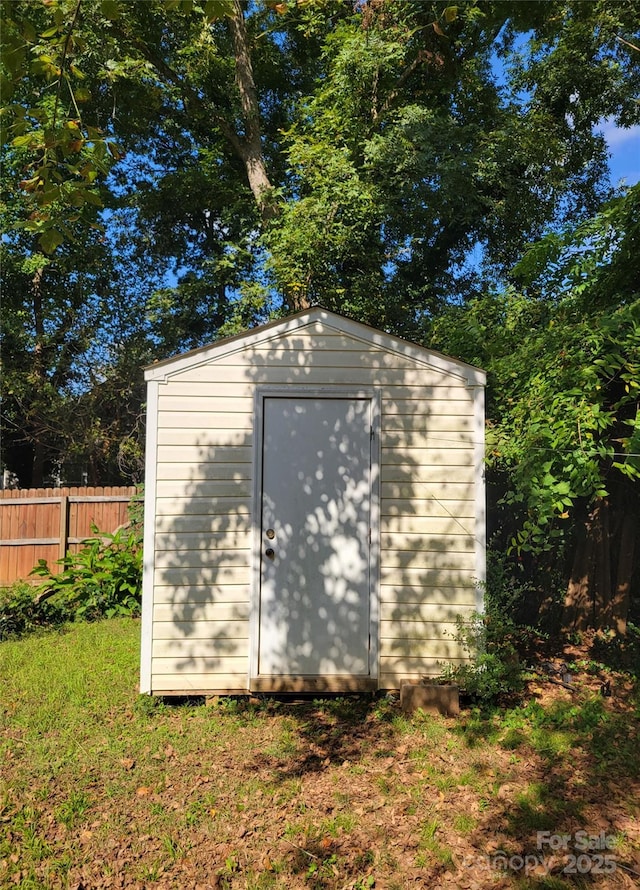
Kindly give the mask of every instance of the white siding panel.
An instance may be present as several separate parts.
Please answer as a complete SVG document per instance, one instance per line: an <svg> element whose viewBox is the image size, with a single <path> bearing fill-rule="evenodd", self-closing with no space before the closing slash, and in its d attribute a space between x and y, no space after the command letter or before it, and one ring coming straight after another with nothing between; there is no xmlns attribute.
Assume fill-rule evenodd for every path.
<svg viewBox="0 0 640 890"><path fill-rule="evenodd" d="M233 445L220 445L216 446L200 445L194 442L189 445L172 446L160 445L158 449L158 462L165 465L175 463L192 465L196 467L204 461L211 463L252 464L252 448L250 443L241 446Z"/></svg>
<svg viewBox="0 0 640 890"><path fill-rule="evenodd" d="M416 515L400 516L391 517L384 514L381 518L381 533L391 535L406 535L408 544L401 545L401 549L415 549L412 543L416 535L421 549L425 536L436 537L461 536L459 535L474 536L474 524L472 520L466 520L450 515L435 517L419 515L416 510Z"/></svg>
<svg viewBox="0 0 640 890"><path fill-rule="evenodd" d="M439 638L434 635L432 638L424 638L417 640L381 640L380 668L384 671L389 669L391 660L395 660L396 665L404 664L409 672L419 671L421 659L430 658L447 660L454 659L468 659L468 653L453 637ZM451 625L451 632L456 633L455 625Z"/></svg>
<svg viewBox="0 0 640 890"><path fill-rule="evenodd" d="M474 466L455 466L444 469L437 466L425 466L391 465L384 462L385 455L383 453L383 461L381 469L381 477L382 483L393 482L410 483L415 486L417 485L430 484L438 486L437 491L447 492L447 485L453 483L466 483L469 487L468 491L472 494L473 490L474 472ZM448 482L443 482L444 478Z"/></svg>
<svg viewBox="0 0 640 890"><path fill-rule="evenodd" d="M424 635L415 639L398 639L382 638L380 644L381 659L392 656L405 659L419 659L426 656L445 659L466 657L466 650L453 636L458 632L455 623L447 624L432 624L426 623L421 627L424 627Z"/></svg>
<svg viewBox="0 0 640 890"><path fill-rule="evenodd" d="M173 378L161 388L161 395L171 398L180 397L190 398L195 397L203 397L218 400L222 403L227 404L229 400L236 400L243 399L247 401L237 408L233 407L229 410L251 410L252 393L253 389L251 383L235 383L226 381L224 374L220 374L214 385L207 382L186 381L181 374Z"/></svg>
<svg viewBox="0 0 640 890"><path fill-rule="evenodd" d="M249 482L200 482L199 483L168 481L158 484L158 512L160 516L183 516L189 515L216 516L229 516L235 513L249 513L251 497L247 489L251 487Z"/></svg>
<svg viewBox="0 0 640 890"><path fill-rule="evenodd" d="M473 504L474 486L469 483L462 483L440 482L426 483L414 479L401 478L393 480L387 479L382 481L381 492L383 500L389 498L398 500L405 499L409 502L416 500L429 499L443 503L466 500ZM407 511L411 511L410 505Z"/></svg>
<svg viewBox="0 0 640 890"><path fill-rule="evenodd" d="M169 638L156 636L153 645L153 658L217 658L241 656L248 657L248 622L228 622L222 623L212 622L208 624L209 634L205 637L190 636Z"/></svg>
<svg viewBox="0 0 640 890"><path fill-rule="evenodd" d="M180 534L172 533L162 533L156 535L155 544L157 551L201 550L205 551L212 550L218 551L226 549L231 551L244 550L249 550L251 543L251 538L248 533L242 534L235 531L228 532L224 530L216 532L207 532L203 534L196 532L185 532Z"/></svg>
<svg viewBox="0 0 640 890"><path fill-rule="evenodd" d="M238 468L229 467L228 477L225 479L225 468L230 465L216 465L217 475L216 480L197 480L163 479L158 485L158 497L165 499L175 500L193 495L197 495L201 499L210 499L216 497L235 497L244 499L251 495L251 479L232 478L233 473L238 472Z"/></svg>
<svg viewBox="0 0 640 890"><path fill-rule="evenodd" d="M226 584L223 588L209 585L190 585L165 586L159 585L156 589L154 610L159 610L161 606L169 606L169 610L154 611L154 619L159 620L172 620L175 613L175 607L184 605L195 608L211 605L222 607L231 604L234 609L240 608L238 604L246 604L248 609L250 597L250 585L236 584Z"/></svg>
<svg viewBox="0 0 640 890"><path fill-rule="evenodd" d="M424 650L424 640L445 640L457 635L456 613L452 613L448 620L430 620L408 621L396 616L389 620L381 620L380 625L381 651L385 654L389 654L389 651L399 651L395 645L410 646L420 652ZM470 618L472 611L471 606L465 610L462 606L460 616Z"/></svg>
<svg viewBox="0 0 640 890"><path fill-rule="evenodd" d="M221 446L244 446L251 447L253 439L252 432L222 429L212 427L203 429L166 428L158 430L158 446L195 446L205 449L217 448ZM211 424L215 422L215 418L211 418Z"/></svg>
<svg viewBox="0 0 640 890"><path fill-rule="evenodd" d="M421 659L408 661L404 659L386 658L381 662L380 689L399 689L402 680L419 681L425 677L436 677L442 673L443 662L437 658L432 658L427 655ZM450 658L446 660L454 665L468 663L468 658Z"/></svg>
<svg viewBox="0 0 640 890"><path fill-rule="evenodd" d="M177 639L191 637L206 637L212 635L218 626L223 628L228 623L236 625L249 622L249 601L235 603L210 601L198 603L155 604L153 613L157 635L161 638ZM247 627L238 635L243 639L246 635ZM227 635L232 636L230 627ZM197 627L193 619L197 617Z"/></svg>
<svg viewBox="0 0 640 890"><path fill-rule="evenodd" d="M249 604L250 589L248 584L225 584L223 588L205 584L201 585L193 584L189 586L168 586L160 585L156 588L155 609L166 605L172 609L177 606L187 605L192 608L201 608L208 605L222 606L231 605L234 609L240 608L239 603ZM174 613L170 612L153 612L158 621L169 621ZM158 615L164 615L164 618L157 618Z"/></svg>
<svg viewBox="0 0 640 890"><path fill-rule="evenodd" d="M386 466L403 466L409 471L422 467L456 467L460 466L473 468L475 464L473 451L469 449L423 448L408 448L400 443L397 447L389 448L384 452L383 458Z"/></svg>
<svg viewBox="0 0 640 890"><path fill-rule="evenodd" d="M445 606L476 606L476 586L471 578L466 579L466 584L461 578L456 586L446 586L446 582L451 580L451 573L446 571L435 573L427 571L424 576L425 580L432 583L420 584L420 577L416 574L415 583L407 586L401 582L397 583L391 583L387 579L381 586L381 597L382 607L385 617L389 618L389 612L398 609L404 614L404 609L418 609ZM443 579L443 583L438 584L433 575L438 575ZM388 575L392 575L396 570L388 570Z"/></svg>
<svg viewBox="0 0 640 890"><path fill-rule="evenodd" d="M475 609L475 602L463 604L456 599L445 603L424 602L414 603L397 603L381 602L381 636L392 637L404 636L408 638L417 638L421 636L423 623L429 621L455 623L457 615L470 619Z"/></svg>
<svg viewBox="0 0 640 890"><path fill-rule="evenodd" d="M450 399L446 396L447 387L428 387L428 391L439 394L428 401L424 400L412 399L416 392L416 387L403 387L384 383L381 387L381 393L383 401L383 414L385 405L401 399L405 401L408 411L412 413L415 419L417 428L428 429L433 418L441 416L458 417L468 417L472 409L472 404L468 398L464 400ZM421 388L421 392L425 391Z"/></svg>
<svg viewBox="0 0 640 890"><path fill-rule="evenodd" d="M236 480L239 484L246 480L251 478L251 463L242 463L232 464L227 461L227 456L221 452L221 459L208 461L204 460L198 463L189 463L179 462L158 464L158 481L176 481L181 480L196 483L203 481L219 479L229 481Z"/></svg>
<svg viewBox="0 0 640 890"><path fill-rule="evenodd" d="M193 505L194 509L190 512L183 514L166 514L157 516L156 529L157 533L171 533L180 534L184 532L199 534L205 534L219 533L223 531L228 532L249 533L251 529L251 517L247 511L240 512L236 511L227 515L224 521L224 529L222 529L220 517L213 514L207 510L207 499L198 499L199 503ZM196 507L202 512L195 512Z"/></svg>
<svg viewBox="0 0 640 890"><path fill-rule="evenodd" d="M414 448L437 448L449 450L454 449L474 450L474 436L472 431L462 432L434 431L431 427L406 430L381 430L381 440L383 448L395 449Z"/></svg>
<svg viewBox="0 0 640 890"><path fill-rule="evenodd" d="M252 430L253 420L251 414L237 413L217 413L213 415L205 411L196 412L174 411L176 412L161 412L158 419L159 429L193 430L194 441L197 441L197 435L205 434L209 429L220 430L228 430L238 433Z"/></svg>
<svg viewBox="0 0 640 890"><path fill-rule="evenodd" d="M460 533L450 532L448 534L432 535L394 533L381 535L381 544L383 551L444 553L449 554L475 552L475 541L470 535L459 529Z"/></svg>
<svg viewBox="0 0 640 890"><path fill-rule="evenodd" d="M321 349L308 341L304 344L269 349L267 348L247 350L246 354L239 359L238 354L230 355L219 360L218 365L226 370L248 367L253 371L261 371L265 368L299 369L312 370L328 368L336 370L344 368L353 369L365 368L376 371L393 371L398 375L415 372L416 364L413 360L388 351L366 349L341 351L333 349ZM425 368L427 374L434 373L431 369ZM441 382L444 376L440 373L439 378Z"/></svg>
<svg viewBox="0 0 640 890"><path fill-rule="evenodd" d="M472 435L474 430L473 418L467 415L458 415L443 411L437 414L432 414L426 419L419 413L414 414L408 406L407 413L393 414L385 411L383 406L382 419L382 427L383 435L389 432L398 431L422 431L426 433L437 432L468 432Z"/></svg>
<svg viewBox="0 0 640 890"><path fill-rule="evenodd" d="M465 387L453 387L449 385L428 387L416 386L409 387L400 385L389 391L388 397L383 396L383 412L387 418L391 418L397 415L412 415L424 428L428 428L432 417L443 415L459 416L463 414L473 415L473 402L471 394ZM448 412L447 407L452 403L456 403L452 410ZM427 398L424 393L429 393Z"/></svg>
<svg viewBox="0 0 640 890"><path fill-rule="evenodd" d="M471 552L458 552L420 551L408 552L383 550L381 558L382 578L401 583L405 586L421 585L425 583L426 579L435 578L431 583L441 583L443 577L449 577L449 585L456 586L464 576L472 580L475 569L475 561ZM393 570L386 573L385 569Z"/></svg>
<svg viewBox="0 0 640 890"><path fill-rule="evenodd" d="M386 533L404 533L425 535L458 534L474 535L474 522L473 517L465 517L463 511L457 513L447 511L442 504L437 504L428 511L416 508L412 503L408 509L415 509L415 513L390 513L387 508L381 517L381 532ZM470 508L465 508L466 513L470 512ZM432 503L426 502L430 508Z"/></svg>
<svg viewBox="0 0 640 890"><path fill-rule="evenodd" d="M240 384L227 384L227 394L223 397L219 390L220 384L215 384L215 391L212 384L203 384L208 392L203 391L186 394L174 392L174 387L171 383L169 389L161 397L159 403L159 412L205 412L210 414L223 413L250 413L252 409L252 395L253 387L249 384L244 383ZM188 386L193 387L194 383Z"/></svg>
<svg viewBox="0 0 640 890"><path fill-rule="evenodd" d="M250 572L248 566L205 566L185 568L181 567L156 568L155 575L155 584L166 586L178 585L189 586L220 586L228 584L237 585L248 585L250 581Z"/></svg>
<svg viewBox="0 0 640 890"><path fill-rule="evenodd" d="M248 567L249 561L249 550L231 550L227 548L216 549L212 547L207 550L201 549L190 549L181 548L177 550L169 551L156 551L156 569L162 569L178 567L187 570L191 568L204 568L209 570L218 571L229 568L241 568Z"/></svg>
<svg viewBox="0 0 640 890"><path fill-rule="evenodd" d="M270 385L300 384L309 385L343 385L352 387L369 385L388 386L421 387L439 386L450 383L442 373L426 368L403 370L392 368L384 368L375 372L375 378L373 382L371 371L360 362L357 367L313 367L311 374L308 367L301 365L287 367L277 362L266 361L263 366L227 365L223 370L223 379L229 383L248 383ZM221 377L220 362L215 365L202 365L181 376L183 380L188 379L195 382L216 383Z"/></svg>
<svg viewBox="0 0 640 890"><path fill-rule="evenodd" d="M176 692L219 692L248 691L247 678L247 658L225 659L226 670L211 670L205 659L161 659L153 659L152 665L153 675L153 692L157 694Z"/></svg>

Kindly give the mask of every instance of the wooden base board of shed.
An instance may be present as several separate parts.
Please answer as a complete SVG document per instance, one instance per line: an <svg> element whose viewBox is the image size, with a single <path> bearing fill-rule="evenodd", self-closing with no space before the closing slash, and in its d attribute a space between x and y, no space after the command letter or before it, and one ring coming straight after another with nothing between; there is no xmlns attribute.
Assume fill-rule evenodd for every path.
<svg viewBox="0 0 640 890"><path fill-rule="evenodd" d="M249 695L253 693L344 693L369 692L378 690L378 682L375 678L352 676L331 676L325 677L293 676L257 677L251 680L250 687L239 688L199 689L154 690L153 695L163 697L234 695Z"/></svg>
<svg viewBox="0 0 640 890"><path fill-rule="evenodd" d="M338 675L334 676L264 676L251 679L250 686L252 692L273 693L302 692L325 692L329 693L374 691L378 689L378 682L377 678L355 676Z"/></svg>

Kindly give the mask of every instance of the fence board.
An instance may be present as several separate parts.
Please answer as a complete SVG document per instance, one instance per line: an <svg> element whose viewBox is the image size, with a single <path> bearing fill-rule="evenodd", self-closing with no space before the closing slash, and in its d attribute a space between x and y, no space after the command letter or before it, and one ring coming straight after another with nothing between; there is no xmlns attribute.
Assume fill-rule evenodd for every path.
<svg viewBox="0 0 640 890"><path fill-rule="evenodd" d="M101 532L113 532L128 521L128 504L137 491L134 486L111 486L102 488L90 487L70 487L54 489L14 489L0 491L0 586L8 585L18 580L27 580L32 569L40 559L45 559L54 574L62 569L55 561L68 552L77 552L85 539L92 535L92 524Z"/></svg>

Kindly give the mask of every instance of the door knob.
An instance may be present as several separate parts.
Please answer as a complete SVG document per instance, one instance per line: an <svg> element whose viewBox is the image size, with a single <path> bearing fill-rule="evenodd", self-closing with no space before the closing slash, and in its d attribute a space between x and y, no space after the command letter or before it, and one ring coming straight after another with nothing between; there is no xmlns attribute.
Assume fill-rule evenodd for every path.
<svg viewBox="0 0 640 890"><path fill-rule="evenodd" d="M275 555L275 552L273 548L270 547L265 550L265 556L270 559L273 559Z"/></svg>

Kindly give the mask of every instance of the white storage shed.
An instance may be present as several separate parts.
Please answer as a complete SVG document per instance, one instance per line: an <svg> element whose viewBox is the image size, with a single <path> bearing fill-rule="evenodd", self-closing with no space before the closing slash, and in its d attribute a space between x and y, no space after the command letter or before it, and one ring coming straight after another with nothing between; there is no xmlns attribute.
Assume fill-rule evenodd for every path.
<svg viewBox="0 0 640 890"><path fill-rule="evenodd" d="M397 688L402 680L438 674L443 664L466 657L454 637L456 616L468 616L482 608L482 584L485 574L484 371L320 308L313 308L146 368L148 390L141 674L141 692L159 695Z"/></svg>

